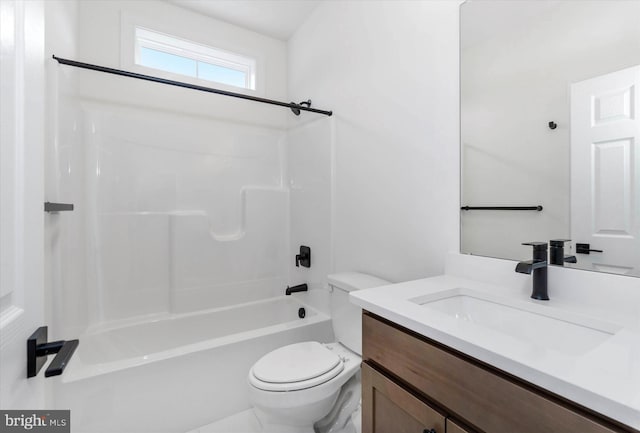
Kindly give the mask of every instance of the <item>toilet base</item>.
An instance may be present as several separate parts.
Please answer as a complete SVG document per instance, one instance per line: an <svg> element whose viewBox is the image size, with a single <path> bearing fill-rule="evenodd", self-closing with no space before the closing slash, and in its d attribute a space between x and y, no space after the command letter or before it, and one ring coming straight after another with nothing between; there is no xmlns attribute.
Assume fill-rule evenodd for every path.
<svg viewBox="0 0 640 433"><path fill-rule="evenodd" d="M322 419L315 423L314 428L316 433L361 433L361 375L359 371L358 373L343 385L337 400L330 412Z"/></svg>
<svg viewBox="0 0 640 433"><path fill-rule="evenodd" d="M339 395L339 390L331 395L321 400L310 404L293 407L276 407L257 404L254 399L254 411L263 428L264 433L314 433L314 423L323 418L331 409L334 405Z"/></svg>

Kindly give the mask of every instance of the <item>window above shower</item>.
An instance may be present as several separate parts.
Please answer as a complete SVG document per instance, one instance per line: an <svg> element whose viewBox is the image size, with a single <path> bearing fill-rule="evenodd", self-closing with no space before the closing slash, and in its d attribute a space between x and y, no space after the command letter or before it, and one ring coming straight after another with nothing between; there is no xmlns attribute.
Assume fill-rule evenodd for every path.
<svg viewBox="0 0 640 433"><path fill-rule="evenodd" d="M179 38L166 34L135 26L135 42L134 56L136 65L173 74L250 90L256 90L256 60L246 56Z"/></svg>

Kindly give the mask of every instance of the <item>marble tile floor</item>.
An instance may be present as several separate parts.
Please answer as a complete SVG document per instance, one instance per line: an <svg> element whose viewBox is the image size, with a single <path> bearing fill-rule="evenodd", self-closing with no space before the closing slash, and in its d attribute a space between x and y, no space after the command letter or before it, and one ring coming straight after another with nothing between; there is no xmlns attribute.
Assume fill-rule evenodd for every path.
<svg viewBox="0 0 640 433"><path fill-rule="evenodd" d="M262 433L262 427L253 410L254 409L248 409L212 423L195 429L186 433Z"/></svg>
<svg viewBox="0 0 640 433"><path fill-rule="evenodd" d="M255 414L252 408L200 427L185 433L262 433L263 429L261 424ZM360 433L361 429L359 420L361 415L360 408L358 408L350 420L344 427L340 428L333 426L322 433Z"/></svg>

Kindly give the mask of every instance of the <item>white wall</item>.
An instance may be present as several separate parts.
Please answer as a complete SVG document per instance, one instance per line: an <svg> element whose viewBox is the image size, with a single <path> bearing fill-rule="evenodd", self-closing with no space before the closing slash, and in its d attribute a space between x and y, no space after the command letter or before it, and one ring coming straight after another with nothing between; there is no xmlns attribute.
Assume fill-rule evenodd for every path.
<svg viewBox="0 0 640 433"><path fill-rule="evenodd" d="M457 249L458 217L458 1L343 1L322 3L289 41L289 99L299 101L311 98L315 107L333 110L334 165L329 167L328 147L318 154L318 143L309 139L309 152L304 151L304 140L299 140L295 154L289 154L291 171L307 157L324 166L324 171L333 170L333 183L325 178L315 186L317 199L323 201L331 193L333 204L331 215L312 206L296 209L292 200L292 245L308 244L314 251L331 251L332 257L315 262L322 268L306 275L315 282L330 272L351 270L366 272L394 281L407 280L443 272L445 252ZM309 114L294 120L294 132L301 123L317 119ZM313 198L307 197L304 203L313 203ZM309 177L316 177L317 168Z"/></svg>
<svg viewBox="0 0 640 433"><path fill-rule="evenodd" d="M463 176L463 204L474 206L544 205L543 212L471 211L462 213L462 251L479 255L516 259L523 259L531 255L530 247L521 246L521 242L536 241L570 237L570 114L569 87L571 83L640 64L640 2L616 1L575 2L571 1L540 2L536 1L498 2L474 1L462 5L462 43L461 60ZM557 130L548 129L548 121L557 122Z"/></svg>

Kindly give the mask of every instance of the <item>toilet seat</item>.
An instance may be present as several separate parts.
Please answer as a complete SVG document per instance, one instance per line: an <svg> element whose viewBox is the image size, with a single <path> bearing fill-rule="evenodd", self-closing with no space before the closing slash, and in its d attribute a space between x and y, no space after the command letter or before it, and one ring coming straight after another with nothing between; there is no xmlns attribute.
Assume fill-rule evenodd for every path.
<svg viewBox="0 0 640 433"><path fill-rule="evenodd" d="M279 392L300 390L320 385L334 378L344 370L344 362L340 357L323 345L317 342L303 342L282 347L271 352L264 356L254 364L249 375L249 382L255 387L262 390Z"/></svg>
<svg viewBox="0 0 640 433"><path fill-rule="evenodd" d="M318 377L302 381L283 383L264 382L256 378L252 371L252 373L249 378L250 384L259 389L266 391L280 392L297 391L310 388L324 384L340 374L344 370L344 365L341 361L337 366L328 372Z"/></svg>

